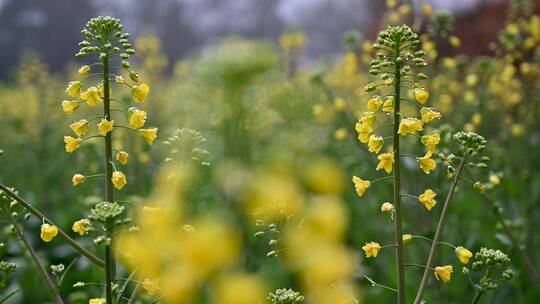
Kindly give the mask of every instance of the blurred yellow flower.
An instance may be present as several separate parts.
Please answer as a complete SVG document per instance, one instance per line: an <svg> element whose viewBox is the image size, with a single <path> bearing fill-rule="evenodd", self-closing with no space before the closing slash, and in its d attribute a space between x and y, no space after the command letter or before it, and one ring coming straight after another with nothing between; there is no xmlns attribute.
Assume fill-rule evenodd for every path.
<svg viewBox="0 0 540 304"><path fill-rule="evenodd" d="M99 132L102 136L106 136L106 135L113 130L114 120L109 120L102 118L100 122L97 124Z"/></svg>
<svg viewBox="0 0 540 304"><path fill-rule="evenodd" d="M394 210L394 206L390 202L386 202L381 205L381 212L389 212Z"/></svg>
<svg viewBox="0 0 540 304"><path fill-rule="evenodd" d="M422 121L421 121L416 118L405 118L403 119L402 119L399 126L398 133L399 134L404 136L408 134L414 134L419 131L423 130Z"/></svg>
<svg viewBox="0 0 540 304"><path fill-rule="evenodd" d="M436 194L433 190L429 189L426 189L419 197L419 202L421 203L430 211L436 204L437 203L435 199L436 195Z"/></svg>
<svg viewBox="0 0 540 304"><path fill-rule="evenodd" d="M367 258L372 257L377 257L378 254L381 249L381 247L379 243L375 242L368 242L370 243L365 243L367 244L363 246L362 249L365 253Z"/></svg>
<svg viewBox="0 0 540 304"><path fill-rule="evenodd" d="M85 179L85 176L81 174L75 174L72 178L73 187L74 186L76 186L82 183L84 183Z"/></svg>
<svg viewBox="0 0 540 304"><path fill-rule="evenodd" d="M143 84L133 86L132 91L131 93L133 98L138 102L144 102L146 99L149 93L150 89L148 85L144 83L141 83Z"/></svg>
<svg viewBox="0 0 540 304"><path fill-rule="evenodd" d="M347 130L344 128L340 128L335 131L334 136L336 140L344 140L347 136Z"/></svg>
<svg viewBox="0 0 540 304"><path fill-rule="evenodd" d="M159 288L158 279L152 279L145 278L143 282L142 281L142 286L145 291L148 295L155 295L159 290Z"/></svg>
<svg viewBox="0 0 540 304"><path fill-rule="evenodd" d="M450 36L449 39L449 43L453 46L451 47L458 48L461 44L461 39L456 36Z"/></svg>
<svg viewBox="0 0 540 304"><path fill-rule="evenodd" d="M367 189L370 187L371 183L371 182L367 180L363 180L360 178L356 176L353 176L352 179L353 182L355 187L356 192L359 197L362 197Z"/></svg>
<svg viewBox="0 0 540 304"><path fill-rule="evenodd" d="M379 96L373 96L372 98L368 100L367 107L368 110L373 111L377 111L382 108L383 102L383 101L381 97Z"/></svg>
<svg viewBox="0 0 540 304"><path fill-rule="evenodd" d="M79 106L79 102L77 101L63 100L62 103L62 108L65 114L67 115L71 115Z"/></svg>
<svg viewBox="0 0 540 304"><path fill-rule="evenodd" d="M450 265L446 265L448 266L441 266L435 267L434 274L437 280L441 279L444 283L446 283L450 281L452 272L453 272L453 267Z"/></svg>
<svg viewBox="0 0 540 304"><path fill-rule="evenodd" d="M499 185L501 181L499 175L493 174L492 173L489 177L489 181L494 185Z"/></svg>
<svg viewBox="0 0 540 304"><path fill-rule="evenodd" d="M78 81L71 81L73 82L69 82L67 87L66 90L65 90L68 95L75 98L79 98L80 96L81 83Z"/></svg>
<svg viewBox="0 0 540 304"><path fill-rule="evenodd" d="M88 122L86 119L82 119L82 120L73 123L69 126L75 134L76 135L79 137L86 135L86 134L88 131Z"/></svg>
<svg viewBox="0 0 540 304"><path fill-rule="evenodd" d="M126 176L122 172L118 171L114 171L112 175L111 180L114 185L116 189L120 190L121 189L127 184Z"/></svg>
<svg viewBox="0 0 540 304"><path fill-rule="evenodd" d="M215 303L226 304L255 304L264 303L267 292L262 282L255 275L241 274L233 274L231 275L226 275L220 280L216 289L216 294Z"/></svg>
<svg viewBox="0 0 540 304"><path fill-rule="evenodd" d="M70 136L64 136L64 141L66 144L65 146L66 152L71 153L79 147L82 142L82 139L78 138L74 138Z"/></svg>
<svg viewBox="0 0 540 304"><path fill-rule="evenodd" d="M422 107L420 111L422 124L423 123L428 123L435 119L437 119L441 118L441 113L431 108Z"/></svg>
<svg viewBox="0 0 540 304"><path fill-rule="evenodd" d="M116 160L123 165L126 165L128 163L128 159L129 155L127 152L123 151L118 151L116 155Z"/></svg>
<svg viewBox="0 0 540 304"><path fill-rule="evenodd" d="M90 224L90 221L87 219L81 219L73 223L72 229L73 231L78 233L82 236L86 233L87 229Z"/></svg>
<svg viewBox="0 0 540 304"><path fill-rule="evenodd" d="M373 153L378 154L382 148L384 143L384 141L383 137L375 135L371 135L369 138L368 145L368 150Z"/></svg>
<svg viewBox="0 0 540 304"><path fill-rule="evenodd" d="M341 98L336 98L334 101L334 107L336 111L341 112L345 110L346 108L346 101Z"/></svg>
<svg viewBox="0 0 540 304"><path fill-rule="evenodd" d="M433 170L436 168L436 161L432 159L431 158L431 152L428 151L423 157L417 158L417 160L421 169L427 174L428 174Z"/></svg>
<svg viewBox="0 0 540 304"><path fill-rule="evenodd" d="M429 97L429 93L424 89L422 88L418 88L413 91L414 98L415 96L416 101L423 105L424 104L426 103Z"/></svg>
<svg viewBox="0 0 540 304"><path fill-rule="evenodd" d="M41 234L40 236L43 241L48 242L52 240L58 233L58 228L55 226L54 226L46 223L41 225Z"/></svg>
<svg viewBox="0 0 540 304"><path fill-rule="evenodd" d="M89 106L95 106L102 102L102 99L98 92L98 90L95 86L91 86L93 87L89 87L85 92L80 93L80 98L85 101L86 101Z"/></svg>
<svg viewBox="0 0 540 304"><path fill-rule="evenodd" d="M106 304L106 299L102 298L92 298L94 299L90 299L88 304Z"/></svg>
<svg viewBox="0 0 540 304"><path fill-rule="evenodd" d="M138 130L139 135L143 137L146 142L151 145L153 144L153 142L157 136L157 134L158 128L154 127L156 128L144 129L142 129Z"/></svg>
<svg viewBox="0 0 540 304"><path fill-rule="evenodd" d="M392 152L387 152L389 153L384 153L379 155L378 158L379 162L377 166L376 170L384 169L387 173L391 173L393 168L394 158L394 153Z"/></svg>
<svg viewBox="0 0 540 304"><path fill-rule="evenodd" d="M461 246L459 246L455 248L455 252L460 262L464 264L468 264L473 255L472 252L465 248Z"/></svg>
<svg viewBox="0 0 540 304"><path fill-rule="evenodd" d="M403 234L402 237L403 244L408 244L412 239L412 235L410 234Z"/></svg>
<svg viewBox="0 0 540 304"><path fill-rule="evenodd" d="M91 69L91 67L87 65L84 65L80 67L78 71L79 75L82 76L86 75Z"/></svg>

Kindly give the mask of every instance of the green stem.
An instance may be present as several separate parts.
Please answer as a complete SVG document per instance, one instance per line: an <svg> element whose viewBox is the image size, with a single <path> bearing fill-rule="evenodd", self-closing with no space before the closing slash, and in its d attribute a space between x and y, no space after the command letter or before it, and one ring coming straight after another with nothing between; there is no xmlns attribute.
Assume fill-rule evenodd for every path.
<svg viewBox="0 0 540 304"><path fill-rule="evenodd" d="M52 225L56 226L58 228L59 236L63 238L70 246L83 255L99 266L104 267L105 263L89 251L80 245L61 229L52 221L44 215L38 210L4 185L0 183L0 189L3 191L19 203L27 210L34 215L39 219L43 221L44 220Z"/></svg>
<svg viewBox="0 0 540 304"><path fill-rule="evenodd" d="M105 225L108 241L105 246L105 261L106 283L106 302L109 304L114 304L114 300L112 286L115 280L116 265L113 252L112 251L113 242L112 237L114 226L114 219L108 219ZM106 192L105 199L107 202L114 203L114 188L112 182L112 175L113 171L112 160L112 132L108 132L105 138L105 165L106 171L105 188ZM109 60L108 56L103 56L103 74L104 104L104 118L111 121L110 94L110 81L108 76L109 72Z"/></svg>
<svg viewBox="0 0 540 304"><path fill-rule="evenodd" d="M57 288L49 276L45 268L39 259L37 254L26 237L25 237L24 233L22 229L13 217L8 211L8 216L10 221L15 229L15 230L23 242L31 256L39 272L42 276L45 281L51 295L53 301L57 304L63 304L63 301L61 297Z"/></svg>
<svg viewBox="0 0 540 304"><path fill-rule="evenodd" d="M393 121L393 147L395 158L393 173L393 190L395 217L395 243L397 244L396 257L396 263L398 279L398 286L397 290L398 294L398 304L405 304L406 299L405 294L405 272L404 261L402 231L402 221L401 198L400 157L400 137L398 133L398 129L400 122L400 117L399 113L400 109L400 97L401 75L401 65L396 62L395 69L395 80L394 87L395 99ZM397 59L400 55L400 44L396 43L395 55Z"/></svg>
<svg viewBox="0 0 540 304"><path fill-rule="evenodd" d="M430 251L426 264L426 269L424 272L414 303L419 304L422 302L423 295L426 287L429 275L428 269L432 266L435 259L436 252L436 248L439 243L439 240L441 236L449 206L453 198L453 196L462 172L467 159L465 155L461 160L454 179L445 202L443 208L436 230L432 243Z"/></svg>
<svg viewBox="0 0 540 304"><path fill-rule="evenodd" d="M474 295L473 299L471 300L471 304L474 304L478 303L478 302L480 298L483 294L483 291L479 290L478 289Z"/></svg>

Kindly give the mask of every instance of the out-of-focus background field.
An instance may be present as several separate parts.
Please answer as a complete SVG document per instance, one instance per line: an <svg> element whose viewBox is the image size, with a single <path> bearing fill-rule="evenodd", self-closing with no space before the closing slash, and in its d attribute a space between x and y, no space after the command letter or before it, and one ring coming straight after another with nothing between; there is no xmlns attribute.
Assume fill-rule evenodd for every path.
<svg viewBox="0 0 540 304"><path fill-rule="evenodd" d="M46 212L65 230L88 212L90 206L102 198L102 189L89 183L75 188L70 183L74 172L96 173L102 171L101 144L89 145L72 155L64 152L63 135L69 134L68 124L87 115L84 109L67 118L61 108L66 82L75 79L80 62L74 59L82 27L92 16L109 15L122 19L135 44L137 69L152 89L146 107L151 124L160 127L156 143L151 147L129 136L117 140L132 156L126 173L130 181L120 196L137 204L151 193L157 170L168 160L193 162L194 168L185 202L188 214L198 215L221 210L228 204L244 200L248 185L260 183L260 187L286 186L290 184L271 184L274 176L287 176L307 198L319 193L336 193L347 207L346 245L357 254L360 264L356 280L363 303L390 303L395 295L371 286L364 278L365 274L389 285L395 285L394 260L389 250L373 261L364 258L360 248L368 239L390 244L393 233L391 221L380 213L380 203L391 199L391 187L375 187L360 200L350 180L353 174L374 180L376 159L356 138L354 123L366 106L368 96L363 88L369 81L367 64L373 53L370 45L381 27L415 20L415 29L426 36L423 46L427 53L430 99L443 115L440 124L443 129L476 131L488 140L489 167L477 179L488 184L490 175L501 178L490 195L496 198L497 208L485 201L469 183L461 183L444 231L448 241L478 250L480 246L501 249L510 255L516 276L510 283L485 297L483 303L538 303L540 296L537 278L539 258L540 154L540 20L530 17L540 6L511 10L507 1L431 0L432 12L424 6L429 1L415 1L414 11L396 8L389 10L381 0L226 0L94 0L2 0L0 6L0 181L20 190L22 196ZM249 269L264 276L269 288L294 287L292 279L278 258L268 258L268 239L253 237L259 228L247 225L244 230ZM21 290L13 303L44 303L48 296L29 259L14 247L0 248L0 259L15 261L20 267L10 285ZM450 187L443 164L431 175L420 174L414 161L405 163L403 186L409 193L419 193L429 184L442 194ZM457 266L451 284L428 285L433 303L462 303L473 290ZM39 241L39 220L30 220L25 227L41 255L52 264L69 264L76 255L60 241L45 244ZM87 303L87 291L71 288L76 281L99 281L102 273L80 258L60 290L74 303ZM431 236L439 213L427 213L412 203L405 203L405 231ZM406 259L422 264L429 246L417 240L408 247ZM408 287L411 295L416 289L421 269L408 269ZM452 251L438 255L441 260L456 260ZM405 148L419 156L421 149L405 142ZM516 249L517 244L531 261L528 265ZM92 247L92 238L82 238L84 244ZM503 229L501 217L512 236Z"/></svg>

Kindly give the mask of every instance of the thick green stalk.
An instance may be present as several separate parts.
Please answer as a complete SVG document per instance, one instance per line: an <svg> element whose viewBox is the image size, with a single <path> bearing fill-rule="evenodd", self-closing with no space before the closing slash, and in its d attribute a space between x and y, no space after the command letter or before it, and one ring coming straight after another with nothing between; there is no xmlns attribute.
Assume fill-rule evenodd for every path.
<svg viewBox="0 0 540 304"><path fill-rule="evenodd" d="M394 157L393 180L393 191L395 214L395 231L396 253L396 263L398 279L398 304L405 304L406 299L405 294L405 274L402 233L401 191L400 164L400 140L398 131L400 120L400 101L401 69L401 64L396 61L395 70L395 75L394 88L395 98L393 124L393 149ZM395 58L400 57L400 44L397 42L395 52Z"/></svg>
<svg viewBox="0 0 540 304"><path fill-rule="evenodd" d="M478 303L478 302L480 298L483 294L483 291L479 290L477 290L471 302L471 304L475 304Z"/></svg>
<svg viewBox="0 0 540 304"><path fill-rule="evenodd" d="M106 230L108 241L105 246L105 259L106 281L106 300L108 304L114 304L114 299L112 289L115 279L116 265L112 248L113 244L112 241L114 225L114 219L109 219L106 223ZM105 188L106 192L105 199L107 202L114 203L114 186L112 182L113 165L112 162L112 131L106 134L105 139L105 165L106 171ZM104 118L111 121L110 98L109 64L108 55L103 57L103 69L104 109Z"/></svg>
<svg viewBox="0 0 540 304"><path fill-rule="evenodd" d="M23 242L31 256L39 272L42 276L47 286L52 298L53 302L57 304L62 304L64 303L55 284L52 281L47 272L45 268L39 259L37 254L24 234L22 229L16 221L11 214L8 214L9 219L18 235Z"/></svg>
<svg viewBox="0 0 540 304"><path fill-rule="evenodd" d="M432 243L429 255L427 260L426 267L424 271L422 279L414 303L418 304L422 303L423 296L428 279L430 271L435 259L436 253L436 248L439 242L442 232L444 225L447 212L450 204L453 198L453 196L462 172L464 168L465 163L467 159L466 155L464 155L459 165L455 176L447 197L444 204L443 208L436 230Z"/></svg>
<svg viewBox="0 0 540 304"><path fill-rule="evenodd" d="M19 203L27 210L41 220L44 220L48 223L58 228L59 236L63 238L68 244L78 252L86 257L100 267L104 267L105 263L100 259L79 244L74 240L66 233L55 224L48 218L38 210L4 185L0 183L0 190L4 191L8 195Z"/></svg>

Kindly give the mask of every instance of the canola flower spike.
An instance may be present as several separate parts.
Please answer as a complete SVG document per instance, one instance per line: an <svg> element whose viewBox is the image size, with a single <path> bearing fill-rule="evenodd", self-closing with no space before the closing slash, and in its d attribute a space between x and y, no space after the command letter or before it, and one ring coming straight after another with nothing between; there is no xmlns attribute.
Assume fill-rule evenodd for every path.
<svg viewBox="0 0 540 304"><path fill-rule="evenodd" d="M453 271L453 267L451 265L447 265L445 266L441 266L435 267L434 274L434 275L437 280L441 280L445 283L446 283L450 282L451 278L451 275Z"/></svg>

